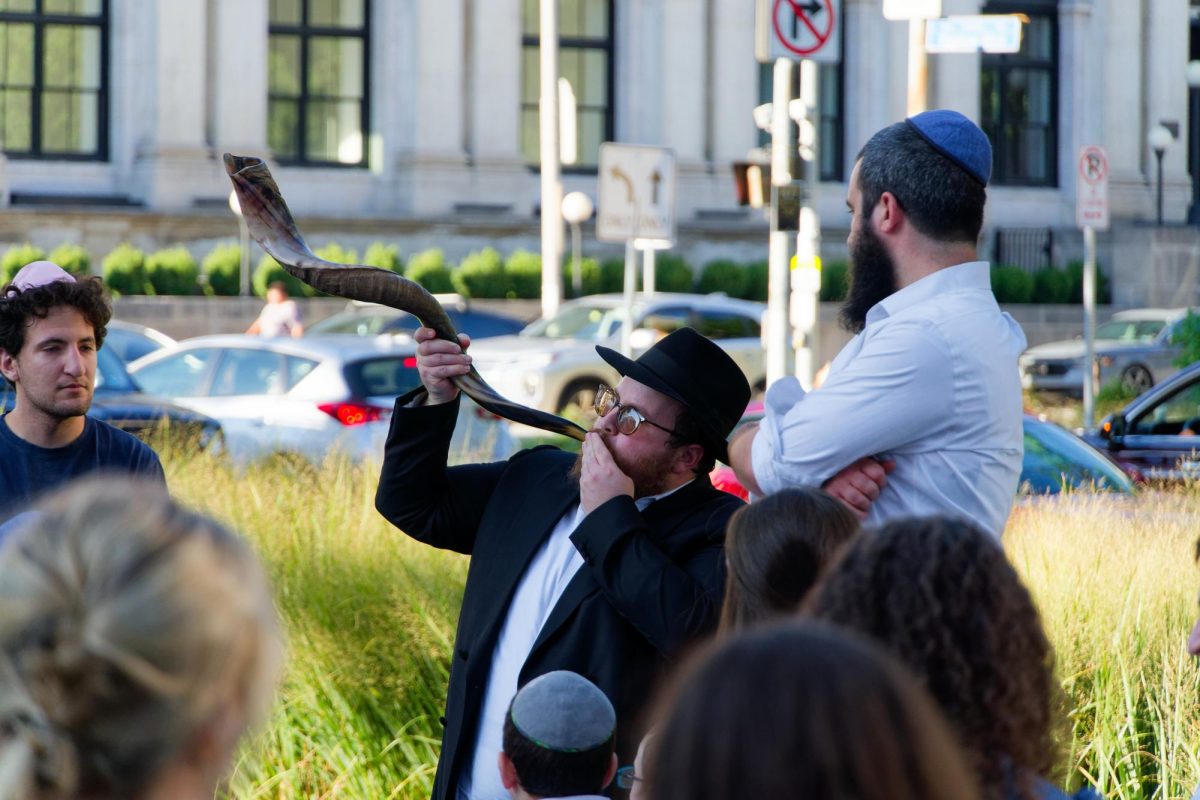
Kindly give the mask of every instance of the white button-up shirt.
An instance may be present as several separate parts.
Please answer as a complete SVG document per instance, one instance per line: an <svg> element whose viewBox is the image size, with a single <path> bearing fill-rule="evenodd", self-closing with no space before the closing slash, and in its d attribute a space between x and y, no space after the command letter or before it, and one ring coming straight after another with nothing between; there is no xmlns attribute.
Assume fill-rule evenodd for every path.
<svg viewBox="0 0 1200 800"><path fill-rule="evenodd" d="M483 701L473 761L463 773L457 791L457 800L506 800L509 796L500 779L497 757L502 748L502 733L509 706L518 688L518 676L552 610L584 562L570 538L585 516L580 504L565 513L529 564L516 588L494 650ZM662 494L635 499L635 506L642 512L652 503L682 489L682 485Z"/></svg>
<svg viewBox="0 0 1200 800"><path fill-rule="evenodd" d="M867 311L865 329L838 354L822 387L806 395L795 378L784 378L771 386L765 398L765 414L752 446L752 464L757 484L766 493L797 485L818 486L864 456L887 456L897 465L865 521L872 526L905 516L949 515L969 518L999 537L1003 531L1017 487L1023 454L1022 401L1017 359L1027 343L1018 323L1000 310L991 289L987 262L971 262L940 270L896 292Z"/></svg>

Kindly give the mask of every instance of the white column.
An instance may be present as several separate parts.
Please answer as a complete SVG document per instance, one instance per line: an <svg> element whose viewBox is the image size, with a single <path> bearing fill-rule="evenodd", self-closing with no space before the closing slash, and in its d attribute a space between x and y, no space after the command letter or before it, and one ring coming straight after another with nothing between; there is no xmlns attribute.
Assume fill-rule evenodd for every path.
<svg viewBox="0 0 1200 800"><path fill-rule="evenodd" d="M268 46L268 0L214 0L215 30L211 32L214 41L213 64L213 104L215 140L214 144L218 150L257 155L265 154L267 146Z"/></svg>
<svg viewBox="0 0 1200 800"><path fill-rule="evenodd" d="M155 3L147 7L152 16L151 28L154 32L154 52L153 71L154 103L150 135L139 144L135 159L135 173L139 177L140 193L151 208L166 210L187 209L197 197L222 198L228 193L221 185L221 174L212 168L206 141L207 38L208 30L207 5L202 3ZM130 76L135 82L145 76Z"/></svg>

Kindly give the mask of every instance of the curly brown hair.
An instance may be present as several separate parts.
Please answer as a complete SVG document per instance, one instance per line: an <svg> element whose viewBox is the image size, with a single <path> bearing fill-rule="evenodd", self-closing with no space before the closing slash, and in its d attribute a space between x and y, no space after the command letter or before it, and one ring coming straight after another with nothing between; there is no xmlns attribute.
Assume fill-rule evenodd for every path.
<svg viewBox="0 0 1200 800"><path fill-rule="evenodd" d="M35 319L44 319L53 308L66 305L75 307L93 327L97 348L102 346L112 314L112 308L99 277L87 277L71 281L56 281L23 291L11 284L0 290L0 348L12 355L18 355L23 347L27 330Z"/></svg>
<svg viewBox="0 0 1200 800"><path fill-rule="evenodd" d="M880 642L910 668L926 686L958 733L988 798L1033 798L1031 780L1050 771L1056 760L1056 727L1059 698L1053 676L1053 653L1032 598L995 539L968 521L943 518L899 520L856 538L815 589L807 605L813 616L851 628Z"/></svg>

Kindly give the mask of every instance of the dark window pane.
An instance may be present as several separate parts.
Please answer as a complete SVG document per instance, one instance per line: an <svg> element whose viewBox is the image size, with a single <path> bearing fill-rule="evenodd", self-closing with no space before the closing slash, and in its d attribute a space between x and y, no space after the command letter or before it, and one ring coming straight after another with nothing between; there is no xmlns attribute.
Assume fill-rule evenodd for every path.
<svg viewBox="0 0 1200 800"><path fill-rule="evenodd" d="M353 164L361 162L363 158L363 141L360 116L362 106L356 101L324 101L310 100L306 121L307 151L304 156L309 160Z"/></svg>
<svg viewBox="0 0 1200 800"><path fill-rule="evenodd" d="M43 7L43 12L47 14L81 16L99 16L103 10L101 0L44 0Z"/></svg>
<svg viewBox="0 0 1200 800"><path fill-rule="evenodd" d="M592 38L605 39L609 38L609 0L580 0L582 17L581 30L584 35Z"/></svg>
<svg viewBox="0 0 1200 800"><path fill-rule="evenodd" d="M364 360L347 364L343 370L343 375L354 397L363 399L378 396L393 397L407 392L419 385L420 378L415 366L415 360L399 357Z"/></svg>
<svg viewBox="0 0 1200 800"><path fill-rule="evenodd" d="M330 27L361 28L364 24L364 0L309 0L309 14L308 25L316 27Z"/></svg>
<svg viewBox="0 0 1200 800"><path fill-rule="evenodd" d="M346 98L363 96L363 42L357 39L325 37L312 37L309 42L308 89L309 95Z"/></svg>
<svg viewBox="0 0 1200 800"><path fill-rule="evenodd" d="M522 15L522 33L527 36L537 37L539 33L540 5L539 0L523 0Z"/></svg>
<svg viewBox="0 0 1200 800"><path fill-rule="evenodd" d="M285 160L299 158L299 107L296 101L271 98L268 103L268 143L276 157Z"/></svg>
<svg viewBox="0 0 1200 800"><path fill-rule="evenodd" d="M270 0L269 7L269 20L270 24L289 25L298 25L302 24L301 0Z"/></svg>
<svg viewBox="0 0 1200 800"><path fill-rule="evenodd" d="M32 94L29 90L10 89L3 92L0 110L4 151L25 153L32 151L32 133L31 122L34 113L31 106Z"/></svg>
<svg viewBox="0 0 1200 800"><path fill-rule="evenodd" d="M583 0L560 0L559 9L559 21L560 35L566 37L577 37L583 35L581 7Z"/></svg>
<svg viewBox="0 0 1200 800"><path fill-rule="evenodd" d="M523 104L538 103L540 92L539 54L537 47L524 47L522 54L522 95L521 100Z"/></svg>
<svg viewBox="0 0 1200 800"><path fill-rule="evenodd" d="M297 36L271 35L269 39L268 72L270 93L276 95L298 96L301 92L301 39Z"/></svg>
<svg viewBox="0 0 1200 800"><path fill-rule="evenodd" d="M22 12L26 13L35 11L35 0L0 0L0 11Z"/></svg>
<svg viewBox="0 0 1200 800"><path fill-rule="evenodd" d="M44 85L49 88L71 87L98 90L101 85L101 52L100 29L93 27L48 25L45 29L43 74Z"/></svg>
<svg viewBox="0 0 1200 800"><path fill-rule="evenodd" d="M578 134L578 147L577 166L596 166L598 162L598 150L601 143L606 139L605 124L607 116L606 109L598 110L582 110L578 112L577 130Z"/></svg>
<svg viewBox="0 0 1200 800"><path fill-rule="evenodd" d="M87 154L97 150L96 138L98 110L96 93L89 92L59 91L47 90L42 94L42 149L49 153L64 153Z"/></svg>

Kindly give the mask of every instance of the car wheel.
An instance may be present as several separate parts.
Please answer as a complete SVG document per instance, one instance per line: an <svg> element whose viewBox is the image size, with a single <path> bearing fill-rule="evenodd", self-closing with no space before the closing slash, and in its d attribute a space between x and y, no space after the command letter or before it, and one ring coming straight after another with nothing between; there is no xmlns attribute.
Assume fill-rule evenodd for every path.
<svg viewBox="0 0 1200 800"><path fill-rule="evenodd" d="M574 380L564 391L559 402L559 414L588 428L593 424L597 417L594 406L596 397L597 387L601 382L601 378Z"/></svg>
<svg viewBox="0 0 1200 800"><path fill-rule="evenodd" d="M1147 368L1138 364L1134 364L1124 369L1121 374L1121 381L1124 387L1135 392L1139 395L1152 387L1154 383L1153 376Z"/></svg>

